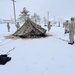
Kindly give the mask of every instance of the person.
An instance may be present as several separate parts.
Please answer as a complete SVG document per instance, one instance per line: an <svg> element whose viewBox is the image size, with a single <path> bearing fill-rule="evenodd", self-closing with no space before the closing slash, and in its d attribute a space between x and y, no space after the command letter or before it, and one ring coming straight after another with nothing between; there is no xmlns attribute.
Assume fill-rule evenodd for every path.
<svg viewBox="0 0 75 75"><path fill-rule="evenodd" d="M8 21L7 26L8 32L10 32L10 26Z"/></svg>
<svg viewBox="0 0 75 75"><path fill-rule="evenodd" d="M50 22L50 20L48 23L48 33L51 28Z"/></svg>
<svg viewBox="0 0 75 75"><path fill-rule="evenodd" d="M65 30L65 34L68 33L69 33L69 21L67 19L66 22L64 24Z"/></svg>
<svg viewBox="0 0 75 75"><path fill-rule="evenodd" d="M19 23L18 21L16 25L17 29L21 28L20 27Z"/></svg>
<svg viewBox="0 0 75 75"><path fill-rule="evenodd" d="M69 44L73 45L74 43L74 35L75 29L74 31L75 27L75 20L73 16L71 19L71 23L69 25L69 40L70 40L68 44Z"/></svg>
<svg viewBox="0 0 75 75"><path fill-rule="evenodd" d="M63 22L63 29L65 26L65 22Z"/></svg>
<svg viewBox="0 0 75 75"><path fill-rule="evenodd" d="M60 27L60 21L58 24L58 27Z"/></svg>

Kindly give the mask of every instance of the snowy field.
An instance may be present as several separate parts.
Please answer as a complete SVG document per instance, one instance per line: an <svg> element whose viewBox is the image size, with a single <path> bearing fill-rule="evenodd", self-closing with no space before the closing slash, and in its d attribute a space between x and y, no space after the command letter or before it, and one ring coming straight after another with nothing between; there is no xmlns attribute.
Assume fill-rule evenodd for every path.
<svg viewBox="0 0 75 75"><path fill-rule="evenodd" d="M67 41L64 41L58 38L61 38L65 40L68 40L69 42L69 38L68 34L64 34L64 29L61 25L61 27L53 26L52 27L50 31L51 32L47 32L48 34L52 34L54 35L46 38L34 39L18 39L14 40L10 39L5 39L4 36L14 33L16 30L15 26L12 23L11 26L10 32L7 32L7 29L6 24L0 24L0 54L4 54L8 52L10 50L15 47L15 49L9 53L9 57L12 57L11 62L10 60L7 64L3 65L0 65L0 75L75 75L75 44L73 45L69 45ZM46 28L45 26L44 28Z"/></svg>

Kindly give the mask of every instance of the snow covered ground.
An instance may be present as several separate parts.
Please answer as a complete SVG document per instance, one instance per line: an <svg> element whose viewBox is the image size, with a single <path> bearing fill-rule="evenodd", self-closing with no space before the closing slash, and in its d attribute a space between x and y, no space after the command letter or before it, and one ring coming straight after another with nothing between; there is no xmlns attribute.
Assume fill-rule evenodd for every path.
<svg viewBox="0 0 75 75"><path fill-rule="evenodd" d="M67 41L64 41L58 38L61 38L69 41L69 37L68 34L64 34L64 29L61 25L61 27L53 26L52 27L50 31L51 32L47 32L48 34L52 34L54 35L46 38L34 39L18 39L14 40L10 39L5 39L4 36L14 33L16 30L15 26L12 23L11 26L11 31L9 32L7 32L7 29L6 24L0 24L0 54L4 54L8 52L11 49L15 47L15 49L9 53L9 57L12 57L11 62L10 60L7 64L3 65L0 65L0 75L75 75L75 44L73 45L69 45ZM46 28L45 26L44 28Z"/></svg>

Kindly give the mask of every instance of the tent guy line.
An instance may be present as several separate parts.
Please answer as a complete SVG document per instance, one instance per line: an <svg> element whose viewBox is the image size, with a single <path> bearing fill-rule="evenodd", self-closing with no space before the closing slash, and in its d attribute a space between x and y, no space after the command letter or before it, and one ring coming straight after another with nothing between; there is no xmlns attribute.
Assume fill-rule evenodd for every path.
<svg viewBox="0 0 75 75"><path fill-rule="evenodd" d="M14 42L14 40L1 44L0 45L1 46Z"/></svg>

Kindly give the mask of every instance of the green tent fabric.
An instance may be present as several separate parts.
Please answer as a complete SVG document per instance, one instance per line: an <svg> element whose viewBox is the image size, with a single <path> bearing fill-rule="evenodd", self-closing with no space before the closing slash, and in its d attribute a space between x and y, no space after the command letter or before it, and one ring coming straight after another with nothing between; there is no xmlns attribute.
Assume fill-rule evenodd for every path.
<svg viewBox="0 0 75 75"><path fill-rule="evenodd" d="M25 38L32 38L41 37L45 35L46 31L45 29L40 26L36 24L29 18L28 18L24 24L23 23L22 27L21 27L12 35Z"/></svg>

